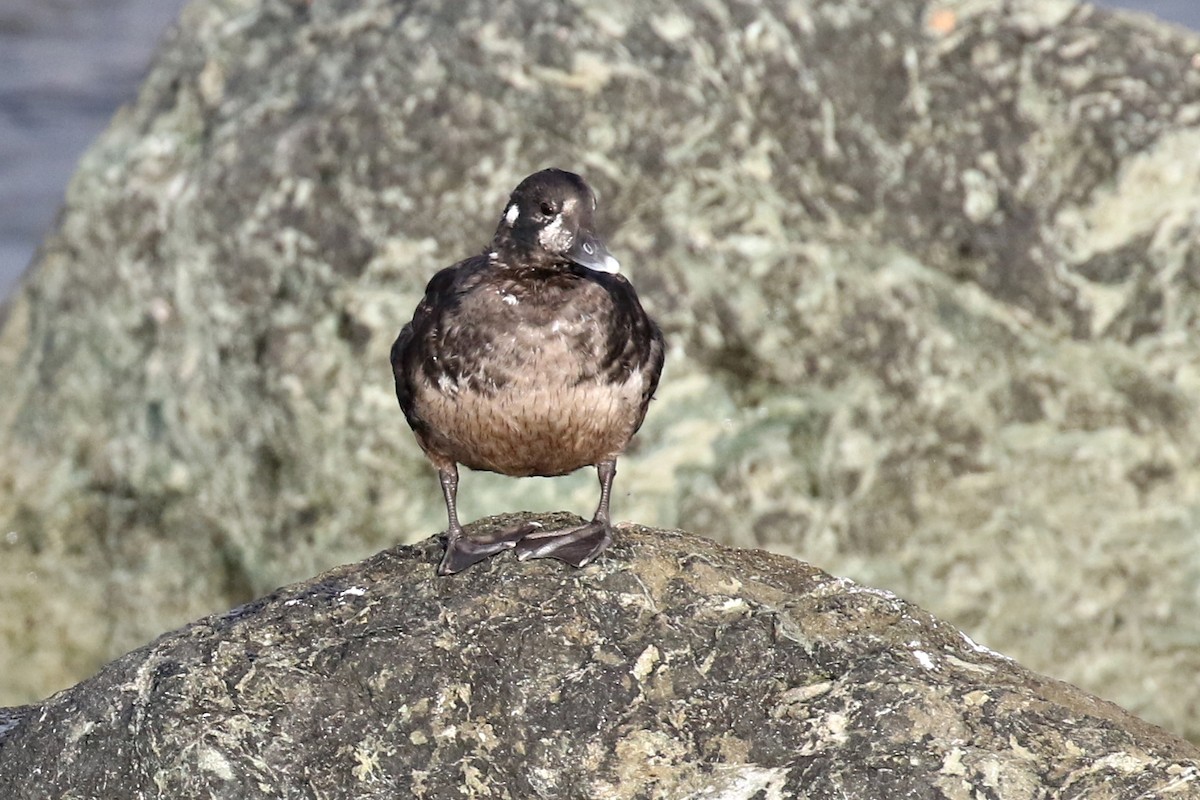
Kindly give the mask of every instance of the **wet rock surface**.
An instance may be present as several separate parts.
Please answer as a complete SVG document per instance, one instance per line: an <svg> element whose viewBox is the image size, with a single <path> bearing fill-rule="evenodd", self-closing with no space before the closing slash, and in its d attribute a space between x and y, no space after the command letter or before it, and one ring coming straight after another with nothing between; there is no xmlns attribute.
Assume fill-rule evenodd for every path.
<svg viewBox="0 0 1200 800"><path fill-rule="evenodd" d="M433 576L441 545L436 539L389 550L176 631L108 665L91 679L36 706L0 711L0 783L8 797L99 796L384 798L389 797L909 797L977 798L1200 796L1200 750L1104 702L980 647L953 627L893 595L840 579L786 557L725 547L681 532L622 526L613 550L581 572L552 561L520 563L507 554L449 579ZM540 518L548 526L572 521L561 515ZM507 523L499 517L474 526L474 531Z"/></svg>
<svg viewBox="0 0 1200 800"><path fill-rule="evenodd" d="M617 478L614 515L797 555L834 573L895 590L1034 668L1068 679L1190 737L1200 737L1200 551L1193 545L1200 518L1200 250L1200 40L1182 31L1065 2L725 2L684 11L627 3L403 4L381 0L201 2L189 5L138 96L80 164L57 228L3 317L0 395L0 694L9 705L37 699L177 625L443 525L440 493L393 400L386 350L434 270L484 246L515 179L550 164L581 171L601 194L604 234L673 344L659 396ZM463 478L463 518L519 508L591 509L593 475L550 481Z"/></svg>

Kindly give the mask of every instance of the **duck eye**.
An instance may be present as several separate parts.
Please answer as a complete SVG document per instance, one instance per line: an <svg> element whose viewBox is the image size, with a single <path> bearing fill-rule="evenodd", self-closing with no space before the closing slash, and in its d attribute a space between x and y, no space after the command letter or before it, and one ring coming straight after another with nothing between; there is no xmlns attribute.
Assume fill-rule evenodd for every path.
<svg viewBox="0 0 1200 800"><path fill-rule="evenodd" d="M543 201L540 205L540 210L542 214L548 217L553 216L557 213L556 209L553 204L547 201Z"/></svg>

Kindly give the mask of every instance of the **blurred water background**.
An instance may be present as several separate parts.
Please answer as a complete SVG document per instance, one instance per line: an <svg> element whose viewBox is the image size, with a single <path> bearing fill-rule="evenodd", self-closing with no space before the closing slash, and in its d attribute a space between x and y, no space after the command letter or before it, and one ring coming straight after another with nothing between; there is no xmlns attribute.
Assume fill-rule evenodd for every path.
<svg viewBox="0 0 1200 800"><path fill-rule="evenodd" d="M91 141L101 132L118 106L132 100L160 38L177 16L187 0L0 0L0 298L6 297L34 255L34 251L52 223L77 160ZM1149 12L1163 19L1200 29L1200 0L1111 0L1097 4Z"/></svg>
<svg viewBox="0 0 1200 800"><path fill-rule="evenodd" d="M134 97L157 43L184 5L185 0L0 0L0 297L6 296L34 255L34 251L54 220L67 183L82 152L102 131L118 106Z"/></svg>

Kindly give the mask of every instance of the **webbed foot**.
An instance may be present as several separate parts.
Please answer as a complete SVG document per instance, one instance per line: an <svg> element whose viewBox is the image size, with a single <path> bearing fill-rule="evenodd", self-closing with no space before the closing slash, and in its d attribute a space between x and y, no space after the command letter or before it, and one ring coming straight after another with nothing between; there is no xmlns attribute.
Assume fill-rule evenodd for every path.
<svg viewBox="0 0 1200 800"><path fill-rule="evenodd" d="M524 561L529 559L553 557L580 569L592 561L612 543L611 527L607 521L594 520L591 522L577 527L564 530L540 531L528 534L517 543L516 552L518 559Z"/></svg>
<svg viewBox="0 0 1200 800"><path fill-rule="evenodd" d="M538 530L532 523L525 523L489 535L472 539L460 530L456 536L453 532L448 536L445 554L437 570L438 574L444 576L459 572L500 552L514 548L521 539Z"/></svg>

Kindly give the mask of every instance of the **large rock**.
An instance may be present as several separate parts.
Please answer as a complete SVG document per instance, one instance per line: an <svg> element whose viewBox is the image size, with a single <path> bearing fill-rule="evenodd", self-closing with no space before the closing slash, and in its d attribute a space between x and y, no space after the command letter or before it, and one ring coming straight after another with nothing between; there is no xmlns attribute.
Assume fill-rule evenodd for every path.
<svg viewBox="0 0 1200 800"><path fill-rule="evenodd" d="M36 706L0 711L0 786L5 797L337 798L458 797L533 798L887 798L1200 797L1200 751L1108 703L1023 668L897 597L761 551L733 550L683 533L629 526L619 529L616 546L594 566L578 572L555 562L518 562L507 554L449 580L435 577L438 541L393 549L169 634L111 664L94 677Z"/></svg>
<svg viewBox="0 0 1200 800"><path fill-rule="evenodd" d="M82 162L62 215L0 331L0 599L0 691L9 703L34 700L166 629L442 524L441 496L393 401L385 351L433 270L484 245L510 188L527 172L552 164L584 172L600 191L610 242L674 343L659 399L617 480L616 514L800 555L832 571L896 590L1033 666L1085 686L1177 731L1200 739L1200 547L1200 249L1200 41L1190 34L1070 2L810 0L665 6L635 2L400 3L393 0L197 0L166 44L140 95ZM594 476L549 482L466 477L463 516L524 508L591 508Z"/></svg>

